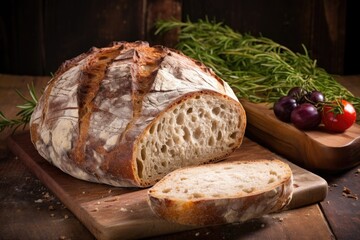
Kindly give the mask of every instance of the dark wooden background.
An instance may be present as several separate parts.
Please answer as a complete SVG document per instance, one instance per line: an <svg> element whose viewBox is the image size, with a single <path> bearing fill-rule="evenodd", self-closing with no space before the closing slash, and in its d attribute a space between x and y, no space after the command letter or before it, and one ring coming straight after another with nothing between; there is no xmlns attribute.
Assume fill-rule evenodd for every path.
<svg viewBox="0 0 360 240"><path fill-rule="evenodd" d="M206 17L221 21L240 32L266 36L296 51L302 51L301 43L305 45L309 51L313 59L317 59L319 66L334 74L360 74L360 68L358 59L359 53L359 38L356 33L359 21L359 14L354 2L349 0L238 0L148 0L61 0L3 0L0 4L0 73L5 73L21 75L49 75L56 70L62 62L79 54L89 49L93 46L102 47L113 41L126 41L145 40L153 44L161 44L173 46L175 42L174 34L160 37L152 35L154 30L153 24L156 20L162 18L190 19L195 20Z"/></svg>

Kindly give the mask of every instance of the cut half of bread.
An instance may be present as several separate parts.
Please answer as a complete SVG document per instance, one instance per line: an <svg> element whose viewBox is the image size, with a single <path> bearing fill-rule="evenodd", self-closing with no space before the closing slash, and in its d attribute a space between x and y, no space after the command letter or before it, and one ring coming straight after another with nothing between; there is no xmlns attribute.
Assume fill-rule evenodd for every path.
<svg viewBox="0 0 360 240"><path fill-rule="evenodd" d="M290 167L285 163L276 159L274 160L259 160L226 162L179 169L168 174L148 191L148 197L149 204L154 213L160 217L169 221L186 225L198 225L203 226L239 222L244 222L250 219L256 218L272 212L277 212L283 209L291 200L293 191L293 176Z"/></svg>

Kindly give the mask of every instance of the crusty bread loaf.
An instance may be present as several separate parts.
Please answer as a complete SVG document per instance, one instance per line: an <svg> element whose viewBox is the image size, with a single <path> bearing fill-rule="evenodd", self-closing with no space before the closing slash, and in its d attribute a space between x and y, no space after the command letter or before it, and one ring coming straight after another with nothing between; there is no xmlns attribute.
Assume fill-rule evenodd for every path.
<svg viewBox="0 0 360 240"><path fill-rule="evenodd" d="M170 173L148 190L149 204L155 214L169 221L187 225L199 225L203 226L237 222L243 222L273 212L279 211L285 207L290 201L293 193L293 178L291 169L287 164L279 160L257 160L253 161L245 161L225 162L185 168L176 170Z"/></svg>
<svg viewBox="0 0 360 240"><path fill-rule="evenodd" d="M210 69L174 50L161 46L150 47L146 42L119 42L105 48L95 48L63 64L48 84L35 109L30 122L31 139L39 153L50 162L68 174L84 180L126 187L144 187L152 185L168 173L180 167L202 164L220 160L240 146L245 132L246 120L245 112L229 85L215 75Z"/></svg>

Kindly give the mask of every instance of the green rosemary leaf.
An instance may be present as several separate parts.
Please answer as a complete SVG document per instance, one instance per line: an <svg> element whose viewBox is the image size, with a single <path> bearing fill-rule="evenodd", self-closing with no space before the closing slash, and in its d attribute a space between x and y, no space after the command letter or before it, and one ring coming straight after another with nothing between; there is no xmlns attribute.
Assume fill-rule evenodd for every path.
<svg viewBox="0 0 360 240"><path fill-rule="evenodd" d="M20 126L26 127L29 122L34 109L38 101L38 100L33 82L32 84L27 86L30 96L30 98L25 97L21 92L16 89L15 90L19 97L23 99L25 103L15 106L19 109L19 112L15 115L19 118L15 119L8 119L0 110L0 132L7 128L12 128L14 133Z"/></svg>
<svg viewBox="0 0 360 240"><path fill-rule="evenodd" d="M32 82L30 86L28 86L29 92L30 95L32 100L31 102L33 105L34 107L37 104L38 100L37 95L36 97L36 92L35 87L33 83Z"/></svg>
<svg viewBox="0 0 360 240"><path fill-rule="evenodd" d="M0 110L0 132L7 128L15 128L14 131L21 125L22 125L22 121L18 119L11 120L5 117L5 116Z"/></svg>
<svg viewBox="0 0 360 240"><path fill-rule="evenodd" d="M354 96L344 87L336 81L334 77L321 68L317 66L317 61L310 58L308 51L302 43L303 53L293 52L288 48L275 42L268 38L262 36L256 37L249 34L242 34L233 30L229 27L220 22L210 21L206 18L205 20L199 20L196 22L187 21L183 22L176 20L158 21L156 24L156 34L161 34L173 29L179 29L179 42L176 47L187 55L200 61L214 70L217 75L229 83L238 97L247 99L254 102L274 102L287 93L289 89L295 86L300 86L310 90L316 89L323 92L329 102L340 97L344 98L351 102L359 113L360 109L360 98Z"/></svg>

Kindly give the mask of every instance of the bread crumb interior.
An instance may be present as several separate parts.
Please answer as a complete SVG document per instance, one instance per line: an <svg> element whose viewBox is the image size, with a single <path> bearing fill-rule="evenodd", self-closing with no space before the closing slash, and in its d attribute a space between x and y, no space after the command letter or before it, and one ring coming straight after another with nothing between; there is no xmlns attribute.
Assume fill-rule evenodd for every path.
<svg viewBox="0 0 360 240"><path fill-rule="evenodd" d="M214 97L213 95L203 94L189 98L172 108L155 121L146 132L140 141L136 154L136 162L138 174L143 181L148 182L159 180L168 173L174 170L182 167L202 164L213 160L217 160L231 152L240 145L244 133L240 132L241 120L240 114L235 103L230 104L228 99L221 97Z"/></svg>
<svg viewBox="0 0 360 240"><path fill-rule="evenodd" d="M156 184L157 195L169 199L173 198L185 200L199 200L205 198L216 198L237 197L254 194L265 189L270 189L277 185L286 178L288 169L280 165L276 162L243 162L239 161L233 164L214 164L197 167L189 168L172 173L166 177L166 181L162 181Z"/></svg>

